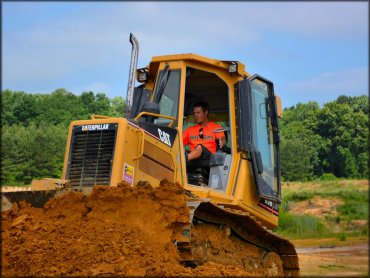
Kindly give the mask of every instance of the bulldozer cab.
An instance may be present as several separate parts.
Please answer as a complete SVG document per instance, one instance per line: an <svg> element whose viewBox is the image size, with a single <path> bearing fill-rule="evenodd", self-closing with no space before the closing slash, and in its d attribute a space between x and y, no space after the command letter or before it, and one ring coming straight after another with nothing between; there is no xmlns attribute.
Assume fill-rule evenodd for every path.
<svg viewBox="0 0 370 278"><path fill-rule="evenodd" d="M149 100L158 105L158 114L165 117L158 117L153 120L154 124L160 126L170 126L178 132L179 153L178 158L181 163L182 183L196 191L198 187L222 192L229 196L238 195L238 180L242 174L246 180L255 180L248 183L257 185L251 190L257 196L276 203L280 203L280 170L278 145L279 141L278 118L278 100L273 93L273 83L259 76L250 76L245 70L242 63L231 61L219 61L192 54L156 56L146 68L137 70L137 80L146 82L135 91L133 107L137 116ZM209 104L209 120L217 123L223 127L217 132L224 132L227 142L228 152L219 152L212 154L208 171L208 176L199 183L194 179L189 178L190 169L186 167L185 158L186 147L182 146L182 133L190 126L194 124L193 111L194 103L201 100ZM166 134L158 134L161 139L170 141L170 137Z"/></svg>
<svg viewBox="0 0 370 278"><path fill-rule="evenodd" d="M130 113L124 118L116 118L94 115L91 119L73 121L70 126L66 149L62 179L70 181L70 187L87 188L96 185L117 186L122 180L133 186L144 180L155 187L164 179L181 184L185 190L201 198L208 199L217 204L251 213L261 220L266 227L276 227L278 222L280 195L279 133L278 118L281 113L279 98L275 96L272 83L257 75L250 76L243 64L235 61L222 61L193 54L176 54L178 55L155 56L147 66L136 70L136 80L142 84L133 87ZM194 103L201 100L209 104L209 119L223 127L214 132L224 133L227 140L227 149L212 154L208 165L202 165L201 170L187 167L185 155L186 148L183 144L183 133L189 126L194 125L193 109Z"/></svg>

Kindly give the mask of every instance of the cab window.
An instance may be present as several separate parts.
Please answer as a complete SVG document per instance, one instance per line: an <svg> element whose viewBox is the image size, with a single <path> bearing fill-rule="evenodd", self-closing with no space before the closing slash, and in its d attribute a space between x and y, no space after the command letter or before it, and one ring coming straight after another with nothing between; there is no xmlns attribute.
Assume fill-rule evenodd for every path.
<svg viewBox="0 0 370 278"><path fill-rule="evenodd" d="M167 76L162 76L165 74L165 70L161 70L158 80L162 82L163 89L159 88L156 91L157 94L161 94L158 96L159 100L160 114L175 117L177 120L179 98L180 84L180 80L181 70L169 70ZM160 118L155 120L155 124L163 125L167 125L171 120ZM177 122L172 126L177 126ZM156 85L161 87L161 84ZM167 80L162 80L164 78Z"/></svg>

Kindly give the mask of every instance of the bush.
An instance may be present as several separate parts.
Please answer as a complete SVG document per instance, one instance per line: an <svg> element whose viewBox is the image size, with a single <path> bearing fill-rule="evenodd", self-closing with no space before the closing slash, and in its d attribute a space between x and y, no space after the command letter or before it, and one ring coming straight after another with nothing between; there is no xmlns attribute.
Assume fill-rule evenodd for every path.
<svg viewBox="0 0 370 278"><path fill-rule="evenodd" d="M325 181L334 181L339 179L334 175L335 174L330 173L324 173L320 178L320 180Z"/></svg>
<svg viewBox="0 0 370 278"><path fill-rule="evenodd" d="M329 230L327 228L320 219L307 215L294 215L288 212L282 210L279 217L279 224L276 232L294 238L313 238L318 237L329 234Z"/></svg>
<svg viewBox="0 0 370 278"><path fill-rule="evenodd" d="M291 201L302 201L312 199L314 196L313 192L309 191L299 191L297 192L291 192L284 197L284 201L288 202Z"/></svg>
<svg viewBox="0 0 370 278"><path fill-rule="evenodd" d="M338 234L338 239L341 241L345 241L346 239L346 235L343 231L342 233Z"/></svg>

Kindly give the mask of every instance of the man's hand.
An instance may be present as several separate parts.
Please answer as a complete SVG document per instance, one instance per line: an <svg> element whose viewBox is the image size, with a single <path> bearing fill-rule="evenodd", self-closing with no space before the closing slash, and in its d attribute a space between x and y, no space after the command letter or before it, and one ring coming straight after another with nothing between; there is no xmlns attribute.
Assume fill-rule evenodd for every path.
<svg viewBox="0 0 370 278"><path fill-rule="evenodd" d="M230 129L227 127L221 127L213 130L213 133L216 135L220 133L223 135L219 138L216 138L216 148L224 150L224 149L226 146L226 139L224 135L226 133L224 132Z"/></svg>
<svg viewBox="0 0 370 278"><path fill-rule="evenodd" d="M220 150L221 149L223 149L226 145L226 139L223 135L223 137L219 138L218 142Z"/></svg>

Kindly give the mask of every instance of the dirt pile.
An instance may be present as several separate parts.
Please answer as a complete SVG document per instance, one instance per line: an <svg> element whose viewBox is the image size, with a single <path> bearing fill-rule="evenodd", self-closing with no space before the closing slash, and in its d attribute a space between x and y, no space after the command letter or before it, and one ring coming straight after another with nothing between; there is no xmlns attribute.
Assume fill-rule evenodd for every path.
<svg viewBox="0 0 370 278"><path fill-rule="evenodd" d="M319 196L315 196L311 199L294 203L290 209L293 214L299 215L306 214L323 219L327 216L331 216L333 217L338 216L337 209L340 205L344 203L341 199L335 198L323 198Z"/></svg>
<svg viewBox="0 0 370 278"><path fill-rule="evenodd" d="M235 276L253 276L264 270L254 261L254 257L245 261L232 257L232 253L239 254L238 244L225 248L218 249L217 244L210 244L214 248L208 249L203 245L212 238L212 231L200 230L196 226L193 231L196 257L201 265L195 268L186 268L181 264L178 250L174 242L178 235L187 224L189 213L183 189L178 185L163 181L157 189L147 184L133 188L126 184L121 184L115 188L95 187L89 196L72 191L61 197L53 198L42 209L30 207L26 202L15 206L10 210L2 213L2 231L1 270L3 276L162 276L218 276L222 275ZM243 259L247 257L248 249L244 249Z"/></svg>

